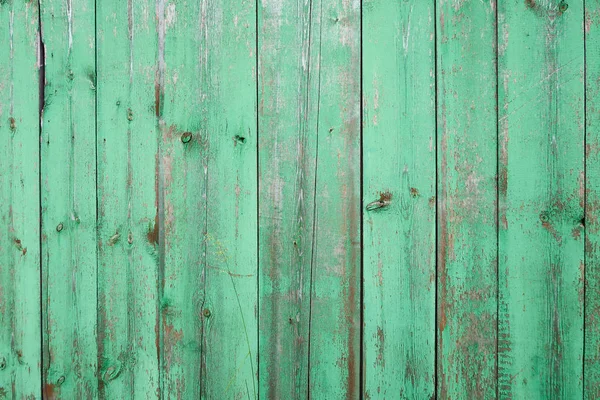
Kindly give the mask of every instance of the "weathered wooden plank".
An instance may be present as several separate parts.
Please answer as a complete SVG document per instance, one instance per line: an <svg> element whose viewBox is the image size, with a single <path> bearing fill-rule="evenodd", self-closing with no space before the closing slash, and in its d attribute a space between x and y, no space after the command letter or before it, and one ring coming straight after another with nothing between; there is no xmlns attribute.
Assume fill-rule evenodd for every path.
<svg viewBox="0 0 600 400"><path fill-rule="evenodd" d="M359 324L360 280L360 7L359 1L303 1L261 1L259 12L259 78L260 240L260 330L261 370L260 395L269 398L305 398L308 392L316 398L354 398L359 396L360 330Z"/></svg>
<svg viewBox="0 0 600 400"><path fill-rule="evenodd" d="M96 296L97 257L96 247L96 119L95 24L94 1L72 1L44 0L41 4L41 24L45 54L45 74L41 150L42 229L43 311L43 376L44 394L46 398L92 398L97 395Z"/></svg>
<svg viewBox="0 0 600 400"><path fill-rule="evenodd" d="M496 16L495 1L444 1L439 1L436 13L437 42L438 130L438 268L437 274L438 296L438 363L437 373L438 397L443 398L493 398L496 394L497 289L496 156L497 131L496 116Z"/></svg>
<svg viewBox="0 0 600 400"><path fill-rule="evenodd" d="M39 18L37 2L0 1L0 104L0 398L41 398L40 259L39 172Z"/></svg>
<svg viewBox="0 0 600 400"><path fill-rule="evenodd" d="M364 392L366 398L433 398L435 389L435 261L436 203L435 54L434 1L378 1L368 0L363 2L363 178L365 210L363 219L364 265Z"/></svg>
<svg viewBox="0 0 600 400"><path fill-rule="evenodd" d="M582 398L583 327L583 244L584 160L583 9L581 3L552 0L513 1L499 2L499 208L500 231L499 238L499 397L507 398Z"/></svg>
<svg viewBox="0 0 600 400"><path fill-rule="evenodd" d="M319 2L261 1L259 11L259 164L260 188L259 192L260 328L260 393L262 397L272 399L284 398L297 399L307 398L309 370L309 335L312 267L314 244L315 183L318 116L321 10Z"/></svg>
<svg viewBox="0 0 600 400"><path fill-rule="evenodd" d="M161 193L164 203L164 261L162 309L164 390L165 398L255 398L257 394L257 224L256 47L256 8L254 2L202 2L159 3L161 49L163 53L162 89L164 93L164 112L161 119Z"/></svg>
<svg viewBox="0 0 600 400"><path fill-rule="evenodd" d="M149 0L131 1L105 0L97 3L97 67L98 79L97 108L98 198L98 244L99 248L98 297L99 393L102 398L153 398L160 396L159 377L159 344L158 295L159 260L157 181L158 128L156 92L158 57L157 32L154 2Z"/></svg>
<svg viewBox="0 0 600 400"><path fill-rule="evenodd" d="M584 388L584 398L588 400L600 398L600 243L600 223L599 219L600 211L600 0L586 0L585 5L585 63L586 101L585 105L586 131L586 161L585 180L586 194L585 203L586 207L585 212L585 309Z"/></svg>

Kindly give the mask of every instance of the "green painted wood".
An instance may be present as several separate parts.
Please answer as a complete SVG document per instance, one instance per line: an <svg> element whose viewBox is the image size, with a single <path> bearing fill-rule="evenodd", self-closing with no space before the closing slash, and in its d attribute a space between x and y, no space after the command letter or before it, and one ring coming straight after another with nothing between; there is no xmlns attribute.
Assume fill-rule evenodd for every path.
<svg viewBox="0 0 600 400"><path fill-rule="evenodd" d="M259 136L260 177L259 204L260 225L259 229L260 291L260 397L272 399L286 398L301 399L308 397L311 289L315 242L315 181L318 119L321 9L320 2L262 1L259 8L258 32L259 46Z"/></svg>
<svg viewBox="0 0 600 400"><path fill-rule="evenodd" d="M363 176L365 213L363 218L364 268L364 398L433 398L435 390L435 265L436 203L435 56L434 1L404 1L363 1Z"/></svg>
<svg viewBox="0 0 600 400"><path fill-rule="evenodd" d="M162 282L163 393L165 398L256 398L258 394L257 372L257 217L256 10L254 2L197 2L159 3L159 42L161 65L161 94L164 98L161 117L161 188L164 228L164 268Z"/></svg>
<svg viewBox="0 0 600 400"><path fill-rule="evenodd" d="M437 41L438 136L437 141L438 194L437 333L437 395L441 398L493 398L496 394L497 291L496 154L496 48L495 43L496 3L492 1L451 2L443 0L437 3L436 17Z"/></svg>
<svg viewBox="0 0 600 400"><path fill-rule="evenodd" d="M360 126L360 6L358 1L310 1L302 3L287 1L262 1L258 11L259 53L259 88L260 230L260 396L267 398L303 398L309 394L315 398L357 398L359 394L360 344Z"/></svg>
<svg viewBox="0 0 600 400"><path fill-rule="evenodd" d="M44 0L41 4L42 39L45 50L44 108L42 121L41 164L43 173L41 178L43 231L42 240L43 298L43 354L44 394L46 398L92 398L97 395L96 296L97 258L96 247L96 93L94 7L93 1L68 1Z"/></svg>
<svg viewBox="0 0 600 400"><path fill-rule="evenodd" d="M40 398L41 394L40 257L39 150L39 19L37 2L1 1L0 6L0 102L0 398Z"/></svg>
<svg viewBox="0 0 600 400"><path fill-rule="evenodd" d="M586 131L586 159L585 182L586 193L585 204L585 311L584 375L583 379L584 399L589 400L600 398L600 246L600 221L598 220L600 211L600 0L586 0L585 5L585 62L586 101L585 105Z"/></svg>
<svg viewBox="0 0 600 400"><path fill-rule="evenodd" d="M583 7L577 2L566 3L555 0L517 1L499 2L499 172L500 229L499 234L499 363L499 395L503 398L582 398L583 336L583 281L584 233L582 224L584 195L584 84Z"/></svg>
<svg viewBox="0 0 600 400"><path fill-rule="evenodd" d="M163 0L157 3L159 50L159 80L158 98L160 114L160 170L159 193L161 239L159 242L163 258L160 284L161 290L161 377L163 397L167 399L190 398L202 398L202 383L203 309L205 294L206 251L205 239L207 223L206 206L207 190L205 169L208 157L207 134L201 131L201 125L206 115L202 102L202 81L207 79L206 72L200 69L200 61L205 54L201 42L206 32L200 30L202 4L198 2L182 2L169 5Z"/></svg>
<svg viewBox="0 0 600 400"><path fill-rule="evenodd" d="M100 397L110 399L155 398L160 396L159 365L159 305L158 290L159 268L158 198L156 173L159 137L156 105L156 89L158 58L158 43L154 2L149 0L133 1L106 0L96 3L97 82L98 230L99 259L98 264L98 376Z"/></svg>

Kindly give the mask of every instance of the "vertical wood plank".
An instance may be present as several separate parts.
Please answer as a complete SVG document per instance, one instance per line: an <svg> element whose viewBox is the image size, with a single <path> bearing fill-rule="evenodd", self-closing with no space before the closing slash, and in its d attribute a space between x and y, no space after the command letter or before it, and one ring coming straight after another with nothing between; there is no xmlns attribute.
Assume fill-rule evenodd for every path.
<svg viewBox="0 0 600 400"><path fill-rule="evenodd" d="M585 40L586 102L585 106L586 124L586 174L585 246L585 321L584 399L589 400L600 398L600 247L600 223L599 219L600 209L600 0L585 0Z"/></svg>
<svg viewBox="0 0 600 400"><path fill-rule="evenodd" d="M259 160L260 188L259 192L260 296L260 394L266 398L273 399L283 398L300 399L308 397L311 284L315 218L315 183L319 87L321 7L320 2L270 1L261 1L259 11Z"/></svg>
<svg viewBox="0 0 600 400"><path fill-rule="evenodd" d="M44 394L46 398L92 398L97 396L96 295L96 123L95 19L94 1L70 1L44 0L41 4L41 23L45 55L45 99L42 122L41 159L43 175L41 179L43 233L42 237L43 309Z"/></svg>
<svg viewBox="0 0 600 400"><path fill-rule="evenodd" d="M364 389L366 398L400 397L405 398L433 398L435 389L435 248L436 207L435 98L435 57L434 2L412 1L405 2L368 0L363 2L363 151L364 173L363 177L365 210L363 222L364 262Z"/></svg>
<svg viewBox="0 0 600 400"><path fill-rule="evenodd" d="M259 71L260 247L260 303L261 396L272 398L304 398L308 392L315 398L354 398L359 396L360 338L360 64L360 1L307 2L275 1L263 0L259 10Z"/></svg>
<svg viewBox="0 0 600 400"><path fill-rule="evenodd" d="M40 271L39 166L39 18L37 2L1 1L0 6L0 96L0 397L13 398L41 398Z"/></svg>
<svg viewBox="0 0 600 400"><path fill-rule="evenodd" d="M499 3L499 172L500 227L499 260L500 321L499 326L499 395L503 398L582 398L583 332L583 271L584 243L583 239L584 161L583 8L580 2L566 2L555 0L513 0Z"/></svg>
<svg viewBox="0 0 600 400"><path fill-rule="evenodd" d="M203 89L207 96L203 115L205 134L208 140L209 156L207 163L207 222L205 288L203 343L205 398L258 398L258 234L257 202L258 198L257 153L257 51L256 46L257 24L257 1L228 0L220 4L211 0L204 0L206 30L204 48L208 51L203 73L206 78Z"/></svg>
<svg viewBox="0 0 600 400"><path fill-rule="evenodd" d="M98 244L99 248L98 297L99 393L102 398L155 398L160 395L159 376L158 275L159 271L157 169L158 130L156 90L158 55L155 3L149 0L133 1L105 0L97 3L97 54L98 88L97 146L98 158Z"/></svg>
<svg viewBox="0 0 600 400"><path fill-rule="evenodd" d="M256 39L256 8L254 2L195 2L159 3L163 68L164 112L162 116L161 182L164 205L164 267L162 311L163 320L164 388L166 398L257 398L257 230Z"/></svg>
<svg viewBox="0 0 600 400"><path fill-rule="evenodd" d="M207 186L208 135L202 128L207 113L202 99L211 93L202 89L203 83L208 79L206 65L206 52L210 50L203 46L202 40L207 33L205 26L208 16L204 13L206 4L198 1L188 1L173 3L158 0L160 89L159 96L161 104L160 123L160 166L161 250L164 254L163 269L161 276L161 354L162 391L164 399L201 398L203 386L202 376L203 364L202 352L203 324L203 308L205 295L207 210L206 206Z"/></svg>
<svg viewBox="0 0 600 400"><path fill-rule="evenodd" d="M437 42L438 132L438 306L438 364L437 373L438 397L443 398L491 398L496 396L497 285L496 160L497 143L496 104L496 16L495 1L453 1L441 0L436 11Z"/></svg>

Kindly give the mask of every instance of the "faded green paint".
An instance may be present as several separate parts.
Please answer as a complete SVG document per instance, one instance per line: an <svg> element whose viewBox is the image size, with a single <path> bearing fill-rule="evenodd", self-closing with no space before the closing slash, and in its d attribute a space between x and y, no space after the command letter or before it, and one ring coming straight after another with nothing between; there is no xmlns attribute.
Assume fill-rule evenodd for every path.
<svg viewBox="0 0 600 400"><path fill-rule="evenodd" d="M496 394L497 278L496 137L496 90L495 1L478 1L458 2L441 0L437 2L437 44L438 210L437 314L438 336L437 387L440 398L493 398Z"/></svg>
<svg viewBox="0 0 600 400"><path fill-rule="evenodd" d="M586 117L586 157L585 186L586 190L585 207L585 284L585 338L583 387L585 400L600 399L600 246L600 223L599 219L600 207L600 0L586 0L584 27L585 31L585 53L586 67L585 71L586 93L585 113Z"/></svg>
<svg viewBox="0 0 600 400"><path fill-rule="evenodd" d="M259 10L259 58L260 258L260 306L261 396L272 398L305 398L308 393L317 398L356 398L359 394L360 344L359 306L360 296L360 125L360 7L358 1L310 1L302 3L287 1L262 1Z"/></svg>
<svg viewBox="0 0 600 400"><path fill-rule="evenodd" d="M34 2L12 1L0 1L0 327L0 398L41 398L41 381L40 270L39 137L39 76L38 5Z"/></svg>
<svg viewBox="0 0 600 400"><path fill-rule="evenodd" d="M157 34L154 2L149 0L123 2L119 0L104 0L96 3L97 89L97 174L98 228L97 232L98 254L98 390L101 398L127 399L132 398L155 398L160 391L159 372L158 289L159 253L156 222L158 213L156 171L158 140L158 126L155 108L155 85L158 62Z"/></svg>
<svg viewBox="0 0 600 400"><path fill-rule="evenodd" d="M405 2L368 0L363 2L363 127L363 171L364 193L363 206L368 208L363 217L364 269L364 397L377 398L401 398L429 399L435 394L435 238L436 192L435 69L434 2L418 0Z"/></svg>
<svg viewBox="0 0 600 400"><path fill-rule="evenodd" d="M598 122L600 1L568 2L557 0L450 1L332 0L189 1L0 0L0 398L196 399L229 398L596 398L600 396L599 154Z"/></svg>
<svg viewBox="0 0 600 400"><path fill-rule="evenodd" d="M95 142L96 100L94 6L93 1L65 2L53 0L46 0L41 3L41 24L46 58L45 62L44 105L42 120L41 159L42 173L42 216L43 226L42 247L44 330L43 345L44 393L47 398L88 398L96 396L97 386L96 372L97 358L96 335L96 263L97 259L96 236L96 173Z"/></svg>
<svg viewBox="0 0 600 400"><path fill-rule="evenodd" d="M499 96L499 167L500 173L499 280L499 392L501 398L582 398L583 332L584 209L584 83L583 7L577 2L566 3L556 0L518 1L499 2L498 60Z"/></svg>
<svg viewBox="0 0 600 400"><path fill-rule="evenodd" d="M165 398L219 398L255 398L257 394L257 266L256 89L256 10L253 2L219 4L209 1L159 4L159 48L165 50L160 55L161 97L161 150L160 159L163 232L164 270L162 274L162 316L163 392Z"/></svg>

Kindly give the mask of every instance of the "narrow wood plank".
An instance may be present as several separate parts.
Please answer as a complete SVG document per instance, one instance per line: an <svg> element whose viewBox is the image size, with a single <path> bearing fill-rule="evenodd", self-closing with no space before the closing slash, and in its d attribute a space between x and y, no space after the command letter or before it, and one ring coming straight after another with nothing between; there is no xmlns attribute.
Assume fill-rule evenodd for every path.
<svg viewBox="0 0 600 400"><path fill-rule="evenodd" d="M160 88L159 95L162 111L160 115L160 176L159 191L161 210L161 251L164 255L164 270L161 275L161 373L162 391L164 399L199 398L203 396L202 374L203 364L202 354L203 314L206 256L205 238L206 234L206 171L208 155L208 137L201 129L206 113L202 100L210 92L202 92L202 81L208 79L206 70L200 66L207 50L202 45L202 38L207 34L206 29L201 30L200 21L206 21L206 15L202 15L203 5L199 2L181 2L172 4L158 0Z"/></svg>
<svg viewBox="0 0 600 400"><path fill-rule="evenodd" d="M499 255L499 395L503 398L582 398L583 335L583 274L584 242L583 238L584 162L583 8L581 3L552 0L514 0L499 3L499 171L500 228Z"/></svg>
<svg viewBox="0 0 600 400"><path fill-rule="evenodd" d="M312 266L314 247L316 158L319 98L321 2L261 1L259 12L259 168L260 183L259 198L260 322L260 393L264 398L275 399L283 398L303 399L308 397L309 357L309 336Z"/></svg>
<svg viewBox="0 0 600 400"><path fill-rule="evenodd" d="M260 253L260 326L261 372L260 395L269 398L305 398L309 392L315 398L357 398L359 394L360 334L360 125L360 1L302 2L264 0L259 7L259 65Z"/></svg>
<svg viewBox="0 0 600 400"><path fill-rule="evenodd" d="M586 126L586 174L585 247L585 305L584 392L584 399L589 400L600 398L600 244L600 223L599 219L600 211L600 0L585 0L585 63L586 101L585 106Z"/></svg>
<svg viewBox="0 0 600 400"><path fill-rule="evenodd" d="M98 295L99 395L103 398L155 398L160 396L159 377L159 345L158 294L159 260L157 181L158 128L156 92L158 57L156 10L154 1L146 0L134 1L104 0L96 4L97 36L98 107L97 120L98 182L98 244L99 248Z"/></svg>
<svg viewBox="0 0 600 400"><path fill-rule="evenodd" d="M496 48L495 43L496 1L480 1L458 2L441 0L436 11L437 42L438 128L438 301L438 366L437 373L438 397L443 398L492 398L496 396L497 289L496 157L497 145L496 102Z"/></svg>
<svg viewBox="0 0 600 400"><path fill-rule="evenodd" d="M164 398L257 398L257 224L256 48L256 3L230 1L218 3L205 0L200 2L159 3L160 29L160 48L164 50L161 76L164 94L164 111L161 117L161 193L164 204L164 258L162 315Z"/></svg>
<svg viewBox="0 0 600 400"><path fill-rule="evenodd" d="M435 239L436 224L435 81L435 54L434 1L378 1L368 0L363 2L363 154L364 217L363 221L364 263L364 398L433 398L435 389Z"/></svg>
<svg viewBox="0 0 600 400"><path fill-rule="evenodd" d="M40 257L39 166L39 19L37 2L0 1L0 105L0 398L41 398Z"/></svg>
<svg viewBox="0 0 600 400"><path fill-rule="evenodd" d="M71 1L46 0L41 3L41 19L45 56L45 96L41 150L41 176L43 232L42 241L43 299L43 346L44 358L43 373L45 398L92 398L97 396L96 295L97 250L96 241L96 112L95 29L95 10L93 0Z"/></svg>

